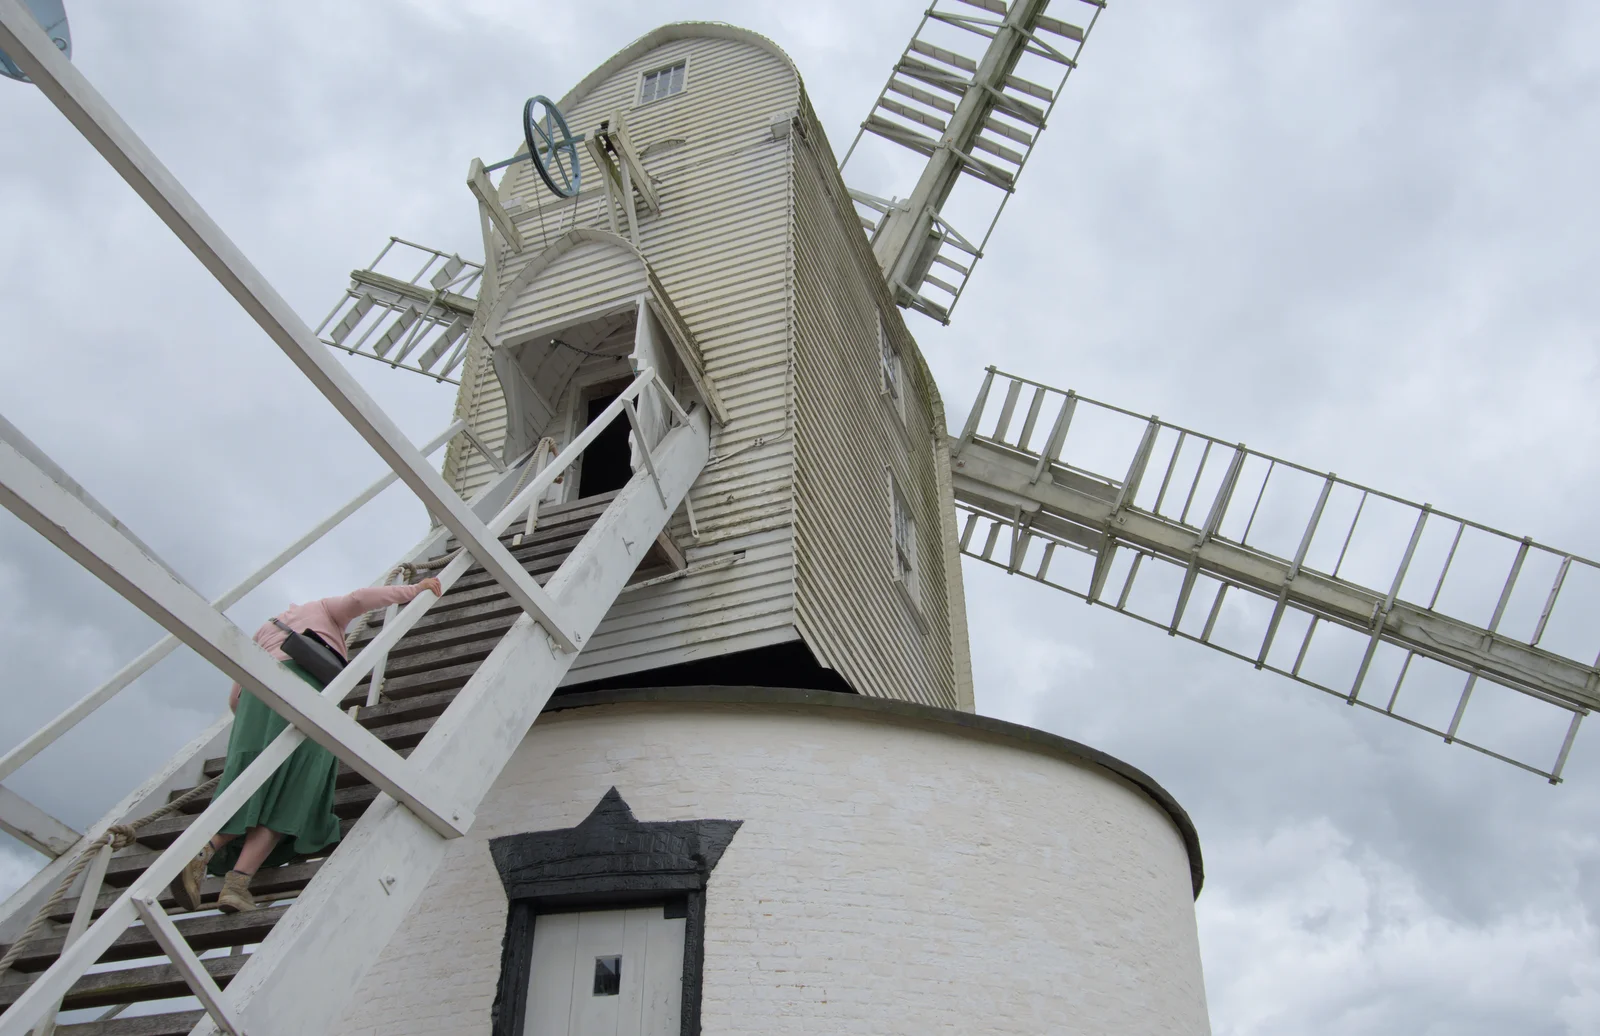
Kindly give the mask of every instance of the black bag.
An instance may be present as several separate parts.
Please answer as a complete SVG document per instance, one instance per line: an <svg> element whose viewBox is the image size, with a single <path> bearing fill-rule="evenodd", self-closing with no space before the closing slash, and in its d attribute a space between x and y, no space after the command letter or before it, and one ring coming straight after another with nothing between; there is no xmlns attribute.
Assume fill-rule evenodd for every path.
<svg viewBox="0 0 1600 1036"><path fill-rule="evenodd" d="M346 666L346 661L319 636L309 629L302 633L297 633L277 618L273 618L271 622L287 634L281 650L325 688Z"/></svg>

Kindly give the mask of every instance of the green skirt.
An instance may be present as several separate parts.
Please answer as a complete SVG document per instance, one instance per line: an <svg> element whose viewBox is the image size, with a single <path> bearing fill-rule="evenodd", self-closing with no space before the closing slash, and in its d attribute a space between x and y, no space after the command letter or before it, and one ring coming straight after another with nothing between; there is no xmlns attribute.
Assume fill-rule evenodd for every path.
<svg viewBox="0 0 1600 1036"><path fill-rule="evenodd" d="M282 835L263 866L280 866L300 857L321 854L340 839L340 823L333 811L338 760L326 749L306 739L221 829L221 833L241 836L254 827L263 826ZM286 727L289 723L250 692L241 690L231 731L224 771L214 795L225 790ZM207 870L220 877L233 867L245 839L236 837L213 855ZM320 685L296 663L281 662L289 671L320 690Z"/></svg>

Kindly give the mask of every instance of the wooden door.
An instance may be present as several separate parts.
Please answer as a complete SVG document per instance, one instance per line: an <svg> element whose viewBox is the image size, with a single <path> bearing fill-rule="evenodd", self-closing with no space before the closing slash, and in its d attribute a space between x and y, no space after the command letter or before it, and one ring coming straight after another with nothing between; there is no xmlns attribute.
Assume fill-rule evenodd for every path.
<svg viewBox="0 0 1600 1036"><path fill-rule="evenodd" d="M675 1036L679 1033L685 926L683 917L666 918L663 906L641 908L541 915L536 918L524 1036Z"/></svg>

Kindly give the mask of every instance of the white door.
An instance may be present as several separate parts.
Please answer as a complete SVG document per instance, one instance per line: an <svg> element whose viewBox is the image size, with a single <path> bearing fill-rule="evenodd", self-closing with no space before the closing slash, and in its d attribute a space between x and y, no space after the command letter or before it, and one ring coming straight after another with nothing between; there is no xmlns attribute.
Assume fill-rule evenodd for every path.
<svg viewBox="0 0 1600 1036"><path fill-rule="evenodd" d="M685 919L665 917L662 905L634 909L539 915L535 920L531 969L524 1036L678 1036L680 1025Z"/></svg>

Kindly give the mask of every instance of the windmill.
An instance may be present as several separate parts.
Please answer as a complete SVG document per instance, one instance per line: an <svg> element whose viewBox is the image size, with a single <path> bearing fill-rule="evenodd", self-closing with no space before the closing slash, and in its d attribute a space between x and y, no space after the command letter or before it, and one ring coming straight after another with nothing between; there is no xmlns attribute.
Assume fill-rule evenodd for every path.
<svg viewBox="0 0 1600 1036"><path fill-rule="evenodd" d="M109 1010L104 1018L62 1017L65 1032L520 1032L775 1030L807 1026L910 1032L1066 1009L1093 1031L1198 1031L1206 1026L1191 903L1202 881L1198 842L1182 808L1140 771L1082 746L974 716L960 555L1003 567L1558 780L1598 674L1571 646L1568 589L1595 563L1200 433L991 368L965 421L951 419L899 310L949 322L1104 6L1084 0L966 0L929 7L839 167L791 62L771 41L725 25L667 25L624 48L558 100L530 99L510 158L467 165L484 261L393 239L314 331L299 319L13 0L0 0L0 48L74 122L393 470L218 601L205 602L15 428L0 425L0 501L173 634L0 760L3 778L183 642L290 719L294 726L225 792L206 787L228 727L224 716L84 833L73 831L6 791L0 819L53 859L0 912L12 973L0 977L0 1036L51 1028L58 1011ZM353 663L319 695L282 674L221 612L397 478L421 498L437 523L384 579L432 571L448 591L369 618L352 637ZM262 911L173 917L162 892L185 861L306 736L346 765L337 807L350 829L336 852L262 876ZM460 386L456 419L430 443L412 447L336 358L334 350ZM1517 760L1464 736L1469 706L1496 687L1553 709L1563 723L1548 760ZM1478 541L1508 556L1484 616L1450 610L1458 554ZM877 144L910 156L905 198L846 186ZM1406 713L1406 682L1459 672L1460 690L1445 723ZM1218 617L1244 600L1262 624L1248 645L1220 640ZM870 966L901 994L885 1005L853 982ZM448 442L442 473L424 458ZM145 1007L190 992L200 1003Z"/></svg>

